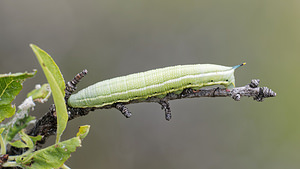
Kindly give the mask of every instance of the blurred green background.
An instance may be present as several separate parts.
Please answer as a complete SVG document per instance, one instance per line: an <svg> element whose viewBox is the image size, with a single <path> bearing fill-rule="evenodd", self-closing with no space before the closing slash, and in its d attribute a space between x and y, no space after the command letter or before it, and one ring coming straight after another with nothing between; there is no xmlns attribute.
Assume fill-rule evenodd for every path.
<svg viewBox="0 0 300 169"><path fill-rule="evenodd" d="M79 89L104 79L171 65L198 63L212 63L231 66L247 61L247 66L238 69L235 74L238 87L249 83L254 77L261 80L260 86L267 86L277 92L277 97L268 99L261 103L254 101L250 98L243 98L239 103L229 98L202 98L171 101L173 117L170 122L165 121L163 112L158 104L135 104L127 106L134 113L130 119L126 119L116 110L99 110L70 122L62 139L67 139L75 135L80 125L91 124L91 131L81 146L65 164L74 169L87 168L134 169L138 168L149 169L157 168L172 169L192 168L215 169L283 169L281 168L298 169L300 165L300 112L297 106L299 99L299 84L300 38L300 1L296 0L281 1L277 0L171 0L66 0L62 1L28 0L24 1L0 0L0 73L29 71L39 69L36 77L25 82L24 88L14 103L18 105L24 98L27 92L34 88L35 84L47 82L29 44L33 43L39 46L50 54L59 66L66 80L72 79L75 74L86 68L90 72L79 85ZM41 117L48 109L51 99L47 104L37 106L33 114ZM48 140L48 144L54 144L54 137Z"/></svg>

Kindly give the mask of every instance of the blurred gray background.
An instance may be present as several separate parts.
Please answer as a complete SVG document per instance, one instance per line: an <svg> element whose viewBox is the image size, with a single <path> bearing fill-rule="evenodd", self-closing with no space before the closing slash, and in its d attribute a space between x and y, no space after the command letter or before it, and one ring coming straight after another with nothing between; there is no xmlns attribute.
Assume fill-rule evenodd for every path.
<svg viewBox="0 0 300 169"><path fill-rule="evenodd" d="M173 117L170 122L165 121L163 112L158 104L134 104L128 106L134 115L128 120L116 110L98 110L68 123L63 139L74 137L80 125L91 124L90 134L85 138L82 145L65 164L72 168L147 169L159 168L164 169L200 168L207 169L283 169L281 168L298 169L300 165L300 112L297 106L299 101L299 90L300 32L300 1L294 0L281 1L277 0L171 0L65 0L61 1L31 0L22 1L10 0L0 0L0 73L31 71L36 68L38 72L35 77L26 81L23 89L15 102L16 105L20 104L28 92L38 83L45 83L46 79L29 45L34 43L49 53L57 63L67 81L73 78L75 74L86 68L90 72L79 85L79 90L99 81L114 77L161 67L181 64L202 63L212 63L231 66L246 62L246 66L239 69L235 73L237 87L247 84L254 78L259 78L262 86L267 86L277 92L277 97L268 99L261 103L254 101L250 98L243 98L239 103L229 98L202 98L171 101ZM40 117L48 110L49 105L53 103L52 99L45 104L38 104L33 114ZM48 145L54 144L54 136L48 140Z"/></svg>

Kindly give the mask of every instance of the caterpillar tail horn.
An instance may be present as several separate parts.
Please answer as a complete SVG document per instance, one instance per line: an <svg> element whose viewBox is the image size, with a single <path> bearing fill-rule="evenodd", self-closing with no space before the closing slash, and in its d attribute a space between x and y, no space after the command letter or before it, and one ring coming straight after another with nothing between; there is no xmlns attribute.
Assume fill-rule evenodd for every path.
<svg viewBox="0 0 300 169"><path fill-rule="evenodd" d="M234 68L232 69L236 69L242 66L246 65L246 62L243 63L232 67Z"/></svg>

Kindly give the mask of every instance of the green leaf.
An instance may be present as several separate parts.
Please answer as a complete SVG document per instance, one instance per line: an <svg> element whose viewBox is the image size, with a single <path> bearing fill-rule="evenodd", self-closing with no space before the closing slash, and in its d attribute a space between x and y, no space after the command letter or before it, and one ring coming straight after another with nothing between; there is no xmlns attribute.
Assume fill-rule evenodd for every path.
<svg viewBox="0 0 300 169"><path fill-rule="evenodd" d="M1 122L6 118L12 117L15 113L16 109L13 105L13 108L12 105L8 104L9 105L0 105L0 122Z"/></svg>
<svg viewBox="0 0 300 169"><path fill-rule="evenodd" d="M38 140L39 142L42 138L42 136L41 135L35 136L30 136L26 135L23 131L22 135L23 134L21 138L24 141L18 140L17 140L14 142L12 142L8 143L12 146L19 148L31 148L32 150L33 146L34 145L35 145ZM25 134L26 136L23 135Z"/></svg>
<svg viewBox="0 0 300 169"><path fill-rule="evenodd" d="M28 147L29 149L33 149L34 147L33 141L31 139L24 131L25 130L22 130L19 132L21 136L21 138L25 143Z"/></svg>
<svg viewBox="0 0 300 169"><path fill-rule="evenodd" d="M4 74L0 74L0 122L4 120L6 118L8 118L14 115L16 108L11 105L11 103L19 93L20 92L22 88L22 84L25 80L26 79L34 76L36 72L36 69L34 72L30 73L26 72L24 73Z"/></svg>
<svg viewBox="0 0 300 169"><path fill-rule="evenodd" d="M33 142L34 144L35 145L38 140L39 142L42 138L42 136L40 135L36 136L29 136Z"/></svg>
<svg viewBox="0 0 300 169"><path fill-rule="evenodd" d="M34 52L40 64L44 71L47 70L52 72L47 73L47 75L45 71L45 73L46 77L52 75L50 76L54 76L53 77L62 93L64 93L65 85L63 77L58 67L55 63L51 56L37 46L33 44L30 44L30 46ZM51 87L51 83L49 83L50 85ZM48 78L47 79L48 81Z"/></svg>
<svg viewBox="0 0 300 169"><path fill-rule="evenodd" d="M68 119L68 116L64 98L65 94L64 90L65 86L64 80L60 71L58 67L53 60L50 55L49 55L44 51L35 45L32 44L30 45L36 56L43 70L49 84L50 84L51 90L53 94L53 98L56 108L57 114L56 112L57 118L57 130L56 143L58 143L62 134L66 127Z"/></svg>
<svg viewBox="0 0 300 169"><path fill-rule="evenodd" d="M15 147L20 148L25 148L29 147L27 148L32 149L34 148L34 144L31 138L26 134L25 134L23 130L18 133L21 135L21 140L22 138L23 142L20 140L14 141L16 142L11 142L10 144Z"/></svg>
<svg viewBox="0 0 300 169"><path fill-rule="evenodd" d="M57 168L58 168L63 165L65 161L69 158L71 153L75 151L77 147L81 146L81 141L79 137L75 137L73 138L48 147L37 151L26 157L17 159L17 163L21 164L24 168L40 169Z"/></svg>
<svg viewBox="0 0 300 169"><path fill-rule="evenodd" d="M44 100L48 99L51 93L50 86L47 82L46 84L43 84L40 88L32 90L32 91L27 94L27 97L30 97L31 96L34 101L42 102L43 104L43 100Z"/></svg>
<svg viewBox="0 0 300 169"><path fill-rule="evenodd" d="M20 140L16 140L15 142L10 142L9 144L14 147L21 148L26 148L29 146L27 145Z"/></svg>
<svg viewBox="0 0 300 169"><path fill-rule="evenodd" d="M84 126L80 126L79 131L76 136L80 138L80 139L84 139L87 135L89 133L90 125L86 125Z"/></svg>

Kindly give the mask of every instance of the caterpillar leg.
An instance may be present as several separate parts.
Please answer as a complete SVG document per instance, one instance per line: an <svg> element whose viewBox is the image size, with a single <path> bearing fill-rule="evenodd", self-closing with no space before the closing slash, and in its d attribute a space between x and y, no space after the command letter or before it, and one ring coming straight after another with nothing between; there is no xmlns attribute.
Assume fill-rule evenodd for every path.
<svg viewBox="0 0 300 169"><path fill-rule="evenodd" d="M165 112L165 119L168 121L170 121L171 117L172 117L171 114L170 104L166 101L164 100L160 100L158 103L162 106L161 109L163 109Z"/></svg>
<svg viewBox="0 0 300 169"><path fill-rule="evenodd" d="M117 109L127 118L131 117L132 114L131 113L127 107L126 107L121 103L117 103L113 106Z"/></svg>

